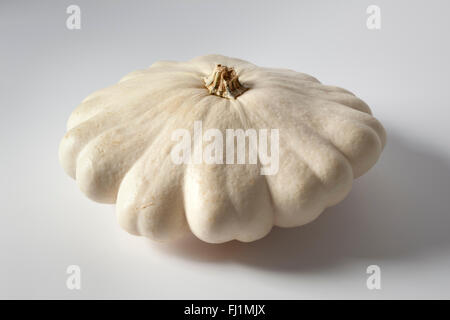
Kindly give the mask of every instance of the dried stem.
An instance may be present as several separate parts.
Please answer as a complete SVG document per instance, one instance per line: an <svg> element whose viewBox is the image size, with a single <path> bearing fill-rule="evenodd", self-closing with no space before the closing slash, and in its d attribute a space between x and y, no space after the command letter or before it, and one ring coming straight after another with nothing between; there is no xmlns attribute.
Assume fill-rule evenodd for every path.
<svg viewBox="0 0 450 320"><path fill-rule="evenodd" d="M249 89L245 87L239 82L238 77L235 71L232 67L223 66L218 64L215 68L212 74L204 78L205 85L209 92L220 97L231 99L236 99L240 95Z"/></svg>

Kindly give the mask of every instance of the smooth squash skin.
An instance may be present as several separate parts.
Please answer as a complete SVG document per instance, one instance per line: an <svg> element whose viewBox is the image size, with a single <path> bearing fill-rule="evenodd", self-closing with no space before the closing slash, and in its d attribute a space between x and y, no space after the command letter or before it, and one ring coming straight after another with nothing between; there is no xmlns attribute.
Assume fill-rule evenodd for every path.
<svg viewBox="0 0 450 320"><path fill-rule="evenodd" d="M337 87L324 85L312 76L290 70L259 67L243 60L217 55L207 55L184 62L160 61L147 69L133 72L125 76L119 83L91 94L73 112L68 121L67 132L60 144L59 156L62 167L77 183L82 192L95 201L115 204L119 223L128 232L158 240L173 239L190 230L201 240L211 243L221 243L235 239L246 242L254 241L267 235L273 226L294 227L311 222L326 208L340 202L350 191L353 179L363 174L375 164L386 142L385 131L364 102L348 91ZM237 164L215 163L174 163L170 153L177 144L172 135L178 129L186 130L194 136L195 123L201 122L203 133L212 129L226 137L226 129L279 130L277 155L279 163L276 174L261 174L262 162ZM192 138L192 143L205 152L208 145L205 140Z"/></svg>

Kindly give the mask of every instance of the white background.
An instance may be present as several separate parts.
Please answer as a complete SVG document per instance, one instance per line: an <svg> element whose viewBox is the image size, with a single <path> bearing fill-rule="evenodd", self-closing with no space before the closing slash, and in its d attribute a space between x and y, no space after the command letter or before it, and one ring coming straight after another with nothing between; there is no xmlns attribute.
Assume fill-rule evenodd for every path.
<svg viewBox="0 0 450 320"><path fill-rule="evenodd" d="M449 1L225 1L168 1L2 1L0 5L0 142L1 146L0 169L0 298L151 298L156 299L201 298L290 299L313 298L450 298L450 124ZM248 60L258 65L293 69L311 74L326 84L337 85L351 90L368 103L388 132L388 143L377 165L367 174L355 181L353 191L341 204L329 209L313 223L296 229L274 229L268 237L250 244L232 243L221 245L208 245L192 238L176 244L160 244L129 235L118 227L113 207L93 202L84 197L58 163L58 144L65 132L65 124L72 110L89 93L112 84L130 71L146 67L158 60L186 60L208 53L218 53ZM366 287L366 267L372 264L381 266L382 290L369 291ZM82 289L71 291L66 288L66 267L79 264L82 274ZM66 29L66 8L71 4L80 5L82 15L81 30ZM381 7L381 31L368 30L366 8L373 3Z"/></svg>

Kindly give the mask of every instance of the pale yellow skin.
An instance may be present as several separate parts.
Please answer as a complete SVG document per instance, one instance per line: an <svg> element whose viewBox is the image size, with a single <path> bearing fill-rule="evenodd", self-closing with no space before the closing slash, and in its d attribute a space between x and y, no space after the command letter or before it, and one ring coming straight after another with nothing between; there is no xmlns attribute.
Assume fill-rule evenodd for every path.
<svg viewBox="0 0 450 320"><path fill-rule="evenodd" d="M130 233L158 240L173 239L190 230L201 240L212 243L220 243L235 239L246 242L254 241L267 235L273 226L292 227L303 225L317 218L324 209L341 201L350 191L353 179L363 174L375 164L385 144L386 136L383 127L371 114L369 107L361 100L348 91L337 87L323 85L312 76L284 69L261 68L245 61L218 55L208 55L185 62L159 61L147 69L133 72L125 76L119 83L91 94L76 109L69 118L67 132L61 143L59 152L60 162L67 173L76 180L79 187L88 197L98 202L115 203L120 225ZM170 157L171 148L178 142L171 140L171 133L178 128L192 129L195 120L203 120L203 130L218 128L225 134L225 128L279 129L279 169L276 175L260 175L260 164L175 164ZM202 79L211 74L217 64L235 68L241 84L249 89L234 100L210 95Z"/></svg>

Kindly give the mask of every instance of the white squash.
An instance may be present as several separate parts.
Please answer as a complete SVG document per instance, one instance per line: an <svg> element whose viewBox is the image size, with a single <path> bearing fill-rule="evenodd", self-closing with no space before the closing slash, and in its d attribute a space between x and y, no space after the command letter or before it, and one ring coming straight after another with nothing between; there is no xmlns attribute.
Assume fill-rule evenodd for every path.
<svg viewBox="0 0 450 320"><path fill-rule="evenodd" d="M375 164L385 144L385 131L364 102L348 91L337 87L324 85L311 76L289 70L258 67L246 61L218 55L208 55L185 62L157 62L147 69L133 72L125 76L119 83L91 94L77 107L68 120L67 131L60 145L59 155L62 166L88 197L98 202L115 203L119 223L127 232L160 240L175 238L190 230L201 240L212 243L220 243L235 239L246 242L257 240L268 234L273 226L292 227L303 225L317 218L324 209L341 201L350 191L353 179L363 174ZM178 142L172 138L176 129L186 129L193 134L195 121L202 121L203 132L213 128L226 135L226 129L278 129L279 135L278 155L279 165L276 174L261 174L262 162L241 164L175 163L170 154ZM191 142L206 151L208 144L196 135Z"/></svg>

